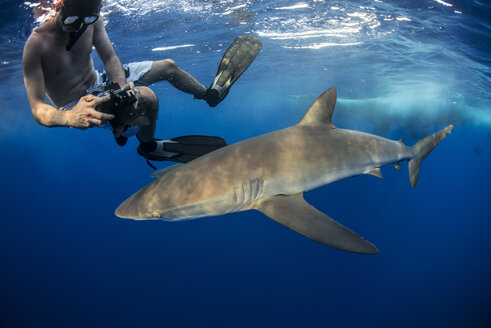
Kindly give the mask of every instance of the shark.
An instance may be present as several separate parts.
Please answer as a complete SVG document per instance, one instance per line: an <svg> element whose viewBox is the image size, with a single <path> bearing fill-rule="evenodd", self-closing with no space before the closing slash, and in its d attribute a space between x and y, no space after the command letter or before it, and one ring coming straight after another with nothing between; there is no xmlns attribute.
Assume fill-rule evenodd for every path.
<svg viewBox="0 0 491 328"><path fill-rule="evenodd" d="M369 174L381 177L380 166L393 163L399 169L400 162L407 160L411 185L415 187L418 180L420 164L431 151L452 131L453 125L449 125L435 133L419 141L411 147L405 145L402 140L396 141L359 131L337 128L331 121L337 97L336 88L330 88L320 95L299 123L293 126L244 140L213 151L188 163L170 166L155 174L158 178L131 196L116 209L115 213L118 217L139 220L156 219L174 221L221 215L248 210L257 210L279 223L315 241L340 250L362 254L379 254L378 248L364 238L318 210L305 201L303 193L336 181L363 174Z"/></svg>

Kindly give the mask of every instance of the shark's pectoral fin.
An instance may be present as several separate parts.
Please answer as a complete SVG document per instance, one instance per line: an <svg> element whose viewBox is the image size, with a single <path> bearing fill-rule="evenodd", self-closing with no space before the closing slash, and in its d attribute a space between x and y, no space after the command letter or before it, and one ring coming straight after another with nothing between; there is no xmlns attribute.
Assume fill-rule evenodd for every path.
<svg viewBox="0 0 491 328"><path fill-rule="evenodd" d="M374 245L313 207L304 200L302 193L291 195L278 195L257 203L255 208L279 223L309 238L329 246L342 250L356 253L369 254L379 254L378 250Z"/></svg>
<svg viewBox="0 0 491 328"><path fill-rule="evenodd" d="M157 179L180 167L181 166L185 164L181 163L176 163L178 164L171 165L164 168L156 171L151 174L150 176Z"/></svg>

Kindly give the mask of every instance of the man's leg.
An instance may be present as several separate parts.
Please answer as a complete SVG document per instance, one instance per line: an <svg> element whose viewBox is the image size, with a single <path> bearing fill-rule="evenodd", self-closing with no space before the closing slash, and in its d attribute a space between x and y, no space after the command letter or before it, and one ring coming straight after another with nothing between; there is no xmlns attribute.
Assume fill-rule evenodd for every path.
<svg viewBox="0 0 491 328"><path fill-rule="evenodd" d="M179 67L173 60L165 59L166 60L154 61L150 70L143 75L139 82L142 85L147 86L160 81L166 80L176 88L182 91L194 95L197 99L202 99L205 95L207 88L191 75Z"/></svg>
<svg viewBox="0 0 491 328"><path fill-rule="evenodd" d="M165 160L185 163L223 147L226 146L226 142L222 138L209 136L185 136L168 140L155 139L154 136L158 114L158 99L153 91L147 87L138 87L139 93L138 109L147 112L144 116L139 118L135 121L136 125L141 125L137 133L137 137L140 143L137 149L138 154L149 160L161 161Z"/></svg>
<svg viewBox="0 0 491 328"><path fill-rule="evenodd" d="M144 110L146 113L144 117L150 121L150 124L140 127L138 131L137 136L141 144L147 144L146 148L151 147L154 143L154 134L156 126L156 122L158 115L158 99L154 92L150 88L146 87L138 87L140 94L138 102L138 108ZM152 151L151 149L147 151Z"/></svg>

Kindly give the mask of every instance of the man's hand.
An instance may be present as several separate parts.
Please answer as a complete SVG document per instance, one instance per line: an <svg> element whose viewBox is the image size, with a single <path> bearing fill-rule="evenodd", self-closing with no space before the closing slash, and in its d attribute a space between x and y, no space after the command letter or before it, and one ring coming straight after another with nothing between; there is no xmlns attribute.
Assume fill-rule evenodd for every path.
<svg viewBox="0 0 491 328"><path fill-rule="evenodd" d="M86 129L91 127L103 125L114 118L114 115L110 114L102 113L95 110L96 106L110 100L109 96L100 97L96 97L92 95L88 95L81 98L75 107L67 112L68 126L81 129Z"/></svg>

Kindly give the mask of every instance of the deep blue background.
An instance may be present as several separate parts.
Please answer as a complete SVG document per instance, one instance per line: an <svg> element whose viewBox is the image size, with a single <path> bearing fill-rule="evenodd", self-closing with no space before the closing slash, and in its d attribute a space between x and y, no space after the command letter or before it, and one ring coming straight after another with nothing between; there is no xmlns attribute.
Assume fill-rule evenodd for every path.
<svg viewBox="0 0 491 328"><path fill-rule="evenodd" d="M107 31L123 61L171 57L205 83L211 81L219 58L235 35L254 32L265 45L261 54L216 111L163 83L154 86L161 104L157 137L168 137L198 133L224 136L230 143L297 123L317 96L330 86L337 86L339 98L334 120L338 127L360 129L394 139L405 137L408 144L450 122L457 126L423 163L417 188L410 188L406 162L399 172L391 166L383 167L384 180L364 175L325 186L304 195L311 204L368 239L382 251L378 256L362 256L331 249L292 232L254 211L184 222L139 222L115 218L113 211L123 200L149 182L151 170L136 153L135 139L122 149L115 144L110 133L102 130L47 129L36 124L30 113L22 82L20 55L33 25L29 9L19 1L3 1L0 10L0 79L4 100L0 105L0 327L434 327L490 327L491 255L490 162L491 158L489 5L477 1L455 2L450 7L434 1L382 2L367 1L330 3L305 1L309 8L277 9L294 5L295 1L253 1L218 3L173 0L164 5L152 0L135 5L128 1L120 2L132 15L113 9L111 1L104 4ZM333 31L326 18L350 17L361 27L349 34L302 39L299 33L314 27L321 31ZM332 6L373 15L362 19L336 14ZM324 42L357 44L311 49L307 47ZM160 52L151 48L188 44L193 46ZM411 21L382 19L405 16ZM371 28L374 19L382 25Z"/></svg>

